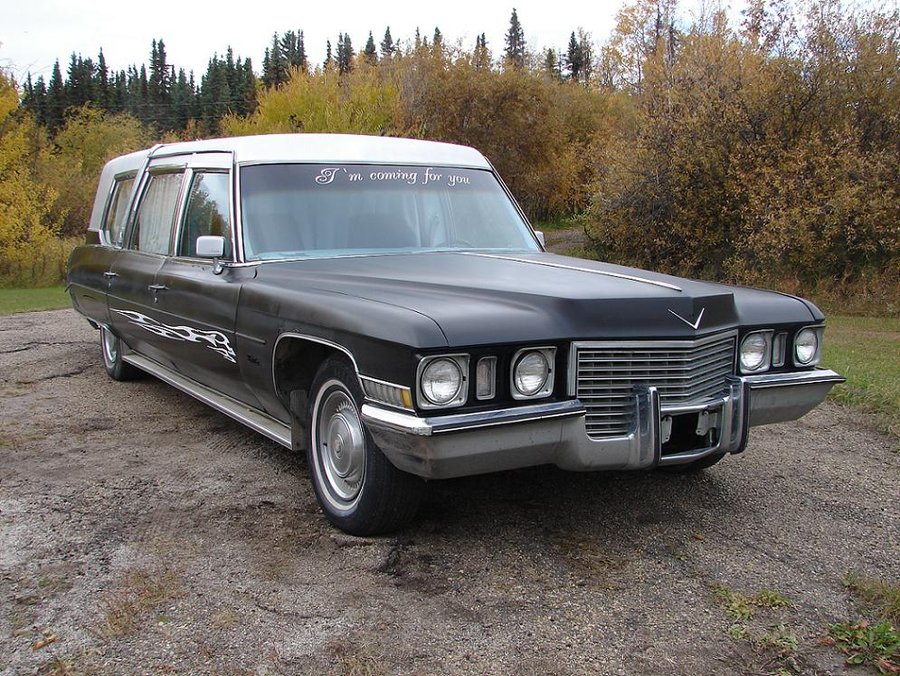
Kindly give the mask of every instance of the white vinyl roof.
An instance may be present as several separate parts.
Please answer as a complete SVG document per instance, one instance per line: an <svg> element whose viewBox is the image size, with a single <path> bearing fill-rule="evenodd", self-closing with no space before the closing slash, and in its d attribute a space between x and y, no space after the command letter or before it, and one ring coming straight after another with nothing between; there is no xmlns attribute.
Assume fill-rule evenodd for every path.
<svg viewBox="0 0 900 676"><path fill-rule="evenodd" d="M359 135L299 133L237 137L167 144L153 150L153 157L181 154L211 152L233 152L236 163L277 162L350 163L374 163L451 166L486 169L491 166L481 153L470 147L444 143L401 138Z"/></svg>
<svg viewBox="0 0 900 676"><path fill-rule="evenodd" d="M490 169L490 164L480 152L470 147L446 143L400 138L361 135L297 133L224 138L164 144L115 158L106 164L102 172L88 229L96 231L101 229L103 212L114 178L123 174L137 172L147 160L149 154L151 158L217 152L231 152L238 164L265 163L333 163L400 164L426 166L450 166L466 168Z"/></svg>

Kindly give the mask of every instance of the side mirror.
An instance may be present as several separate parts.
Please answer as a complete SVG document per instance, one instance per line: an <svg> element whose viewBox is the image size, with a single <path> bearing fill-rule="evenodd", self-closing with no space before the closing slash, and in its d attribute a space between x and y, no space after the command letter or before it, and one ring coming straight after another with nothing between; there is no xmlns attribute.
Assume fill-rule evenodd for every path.
<svg viewBox="0 0 900 676"><path fill-rule="evenodd" d="M212 258L214 259L223 257L225 252L226 242L225 238L221 236L206 235L197 237L195 250L198 257L205 258Z"/></svg>
<svg viewBox="0 0 900 676"><path fill-rule="evenodd" d="M535 230L534 233L542 247L546 246L544 232Z"/></svg>

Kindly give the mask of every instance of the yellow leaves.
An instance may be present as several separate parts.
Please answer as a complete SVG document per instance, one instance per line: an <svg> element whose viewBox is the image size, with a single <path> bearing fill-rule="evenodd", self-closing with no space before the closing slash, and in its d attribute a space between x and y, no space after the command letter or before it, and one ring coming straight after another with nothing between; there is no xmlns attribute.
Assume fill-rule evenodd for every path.
<svg viewBox="0 0 900 676"><path fill-rule="evenodd" d="M264 133L319 132L373 134L385 133L394 128L399 107L399 88L375 68L361 66L342 77L331 71L309 75L295 70L287 83L278 89L267 89L259 94L257 112L246 118L227 116L222 123L223 132L228 135L242 135Z"/></svg>

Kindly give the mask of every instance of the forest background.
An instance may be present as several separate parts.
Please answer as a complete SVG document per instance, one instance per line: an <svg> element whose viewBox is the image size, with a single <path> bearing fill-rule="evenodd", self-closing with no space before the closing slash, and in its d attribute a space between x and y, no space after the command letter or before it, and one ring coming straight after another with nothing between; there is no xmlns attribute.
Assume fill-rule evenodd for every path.
<svg viewBox="0 0 900 676"><path fill-rule="evenodd" d="M342 32L321 65L308 63L302 30L275 34L256 73L249 58L213 55L200 79L168 62L163 39L152 42L149 64L111 72L101 50L96 59L72 54L65 73L57 63L49 79L17 81L0 71L0 286L21 287L60 283L70 249L84 237L100 169L109 158L162 141L276 132L343 132L427 138L476 146L491 160L538 227L578 227L588 235L575 254L691 276L775 287L894 316L900 311L900 199L900 98L897 90L899 13L895 8L847 6L838 0L751 0L738 21L730 24L724 11L702 11L683 21L676 0L631 0L618 11L615 30L599 42L581 28L574 31L565 51L528 45L514 9L504 43L495 52L481 34L472 49L446 41L437 27L430 35L394 40L388 28L377 43L371 32L359 52Z"/></svg>

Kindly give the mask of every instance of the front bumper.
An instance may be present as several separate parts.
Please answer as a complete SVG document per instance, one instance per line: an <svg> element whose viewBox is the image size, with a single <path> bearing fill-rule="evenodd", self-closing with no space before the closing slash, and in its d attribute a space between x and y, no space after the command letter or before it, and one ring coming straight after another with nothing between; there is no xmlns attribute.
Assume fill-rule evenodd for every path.
<svg viewBox="0 0 900 676"><path fill-rule="evenodd" d="M585 424L586 409L579 400L539 404L487 412L427 417L385 409L369 403L362 405L362 417L378 445L397 468L427 478L449 478L545 464L576 471L648 469L653 467L688 463L707 456L741 452L746 445L749 426L795 420L823 401L833 385L845 379L831 370L818 369L814 371L729 378L727 394L712 400L680 407L662 406L655 387L635 387L633 425L629 435L596 439L588 437ZM664 424L674 416L689 414L714 419L714 443L705 447L663 455Z"/></svg>

